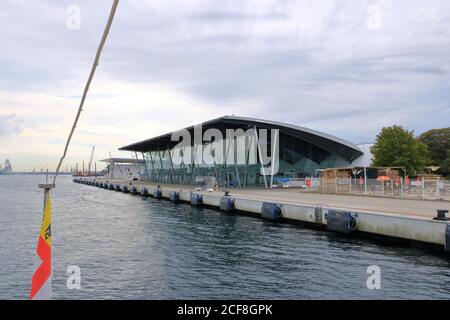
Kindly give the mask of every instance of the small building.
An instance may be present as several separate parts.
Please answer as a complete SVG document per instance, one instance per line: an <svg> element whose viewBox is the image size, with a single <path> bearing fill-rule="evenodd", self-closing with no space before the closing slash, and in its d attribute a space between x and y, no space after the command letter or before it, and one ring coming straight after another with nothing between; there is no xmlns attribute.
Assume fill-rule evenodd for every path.
<svg viewBox="0 0 450 320"><path fill-rule="evenodd" d="M317 177L320 178L320 191L327 193L333 192L334 193L348 193L362 188L363 185L366 186L368 181L372 182L376 181L379 177L383 177L385 181L398 181L400 178L405 177L405 169L402 167L364 167L354 166L356 167L336 168L317 169Z"/></svg>
<svg viewBox="0 0 450 320"><path fill-rule="evenodd" d="M99 161L102 162L107 163L106 173L105 171L104 177L108 179L129 180L145 180L146 178L145 161L142 159L138 159L114 158L110 158Z"/></svg>

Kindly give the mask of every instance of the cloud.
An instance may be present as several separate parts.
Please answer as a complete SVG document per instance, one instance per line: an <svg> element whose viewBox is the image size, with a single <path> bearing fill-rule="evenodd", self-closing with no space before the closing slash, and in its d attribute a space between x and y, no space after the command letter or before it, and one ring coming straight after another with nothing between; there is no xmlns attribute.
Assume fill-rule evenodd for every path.
<svg viewBox="0 0 450 320"><path fill-rule="evenodd" d="M339 0L254 0L232 1L199 0L187 1L130 0L121 2L90 93L73 149L72 161L80 161L85 153L89 156L89 145L95 143L104 156L121 145L225 114L233 114L288 122L327 132L356 142L373 140L380 127L396 123L420 133L430 128L448 126L450 114L450 4L447 0L413 1L367 0L361 1ZM6 50L0 51L0 115L16 114L21 120L22 136L31 139L32 143L11 136L1 144L15 150L20 146L28 146L31 151L45 150L53 157L58 154L71 122L110 8L111 1L64 0L58 1L5 0L2 4L0 41ZM67 7L75 4L81 8L81 30L66 29ZM379 28L368 28L369 6L379 8Z"/></svg>
<svg viewBox="0 0 450 320"><path fill-rule="evenodd" d="M8 115L0 115L0 137L8 136L12 135L16 135L20 133L22 129L21 126L21 120L14 114L10 114Z"/></svg>
<svg viewBox="0 0 450 320"><path fill-rule="evenodd" d="M104 74L98 76L86 103L70 147L66 163L74 165L89 160L91 147L96 145L96 159L108 158L110 151L118 157L117 148L135 141L158 135L162 132L171 131L218 116L209 107L208 103L179 92L167 85L155 84L136 84L113 79ZM45 94L40 92L16 93L0 91L0 105L8 105L20 114L21 134L1 138L0 158L15 155L11 159L19 170L29 168L25 163L34 161L34 166L54 168L61 153L78 107L79 99L74 97L75 84L69 85L65 84L57 87L46 88ZM7 116L8 120L15 120L15 117ZM224 104L221 109L227 110L228 106Z"/></svg>

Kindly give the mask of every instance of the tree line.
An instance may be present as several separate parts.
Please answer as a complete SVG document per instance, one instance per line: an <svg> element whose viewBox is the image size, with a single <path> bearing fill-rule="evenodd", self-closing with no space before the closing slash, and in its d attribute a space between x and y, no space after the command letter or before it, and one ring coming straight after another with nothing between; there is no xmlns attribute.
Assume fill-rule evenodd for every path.
<svg viewBox="0 0 450 320"><path fill-rule="evenodd" d="M450 175L450 127L439 129L433 129L423 133L419 136L415 136L414 131L409 131L398 125L388 127L384 127L377 136L375 143L371 149L373 155L372 166L389 167L403 167L407 170L407 174L411 175L423 173L424 167L434 166L439 167L437 173L449 177Z"/></svg>

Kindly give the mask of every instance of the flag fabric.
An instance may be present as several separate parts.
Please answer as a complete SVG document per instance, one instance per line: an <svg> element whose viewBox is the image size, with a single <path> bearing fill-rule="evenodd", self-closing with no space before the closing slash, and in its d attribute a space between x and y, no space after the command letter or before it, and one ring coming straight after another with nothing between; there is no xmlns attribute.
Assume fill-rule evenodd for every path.
<svg viewBox="0 0 450 320"><path fill-rule="evenodd" d="M51 249L51 207L50 196L48 192L43 215L42 223L38 240L37 251L37 267L32 277L32 282L30 294L30 300L43 300L50 299L52 294L52 282L51 284L52 276Z"/></svg>

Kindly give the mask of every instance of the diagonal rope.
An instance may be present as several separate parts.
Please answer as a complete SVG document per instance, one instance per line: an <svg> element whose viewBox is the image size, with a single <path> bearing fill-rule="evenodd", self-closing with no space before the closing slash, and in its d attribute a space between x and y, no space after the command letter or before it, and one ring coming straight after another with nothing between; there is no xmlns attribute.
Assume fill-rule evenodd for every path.
<svg viewBox="0 0 450 320"><path fill-rule="evenodd" d="M97 67L99 63L100 57L111 27L115 14L119 1L120 0L114 0L108 20L100 43L99 47L98 47L94 62L92 66L90 74L83 92L82 98L72 127L64 149L63 155L62 156L57 167L55 175L53 179L53 185L56 185L56 180L59 174L60 169L65 158L73 135L82 111L91 83L96 71Z"/></svg>

